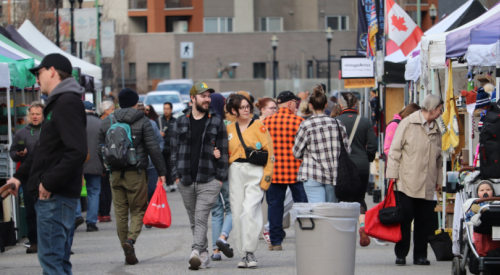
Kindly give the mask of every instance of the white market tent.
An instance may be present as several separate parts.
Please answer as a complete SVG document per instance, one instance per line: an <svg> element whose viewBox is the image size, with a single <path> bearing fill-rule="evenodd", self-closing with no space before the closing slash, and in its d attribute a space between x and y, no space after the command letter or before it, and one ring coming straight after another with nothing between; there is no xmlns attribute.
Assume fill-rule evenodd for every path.
<svg viewBox="0 0 500 275"><path fill-rule="evenodd" d="M95 65L78 58L64 51L58 47L53 43L38 30L29 20L25 20L25 21L22 25L18 30L18 31L23 37L26 40L31 44L35 46L37 50L46 55L53 53L58 53L63 55L67 57L71 62L73 67L77 67L80 68L82 73L89 75L93 77L97 80L102 80L102 69Z"/></svg>

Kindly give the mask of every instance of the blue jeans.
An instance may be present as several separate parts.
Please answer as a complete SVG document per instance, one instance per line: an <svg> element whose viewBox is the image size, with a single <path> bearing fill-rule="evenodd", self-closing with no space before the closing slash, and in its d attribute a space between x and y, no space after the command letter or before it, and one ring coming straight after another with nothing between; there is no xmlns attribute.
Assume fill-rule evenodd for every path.
<svg viewBox="0 0 500 275"><path fill-rule="evenodd" d="M96 224L98 215L99 205L99 198L101 190L101 175L83 174L86 182L87 194L87 209L86 224ZM81 207L79 203L80 213L81 216Z"/></svg>
<svg viewBox="0 0 500 275"><path fill-rule="evenodd" d="M148 189L148 202L150 201L156 189L158 180L158 174L156 169L154 168L150 168L152 169L147 169L148 181L147 187Z"/></svg>
<svg viewBox="0 0 500 275"><path fill-rule="evenodd" d="M37 215L38 247L38 258L43 270L43 274L72 274L71 267L70 256L72 241L71 235L74 233L75 216L78 198L69 198L56 194L52 194L51 198L44 200L38 199L35 204Z"/></svg>
<svg viewBox="0 0 500 275"><path fill-rule="evenodd" d="M266 193L268 205L268 218L270 226L270 236L272 245L281 245L283 238L283 226L284 204L287 187L289 187L292 193L293 201L296 203L304 202L308 202L307 197L305 193L303 184L302 182L298 182L294 184L278 184L272 183Z"/></svg>
<svg viewBox="0 0 500 275"><path fill-rule="evenodd" d="M339 202L335 194L335 186L330 184L323 184L312 179L308 179L304 184L304 189L308 199L308 203L323 203L327 202L334 203Z"/></svg>
<svg viewBox="0 0 500 275"><path fill-rule="evenodd" d="M229 199L229 184L227 180L223 182L217 202L213 206L211 210L212 218L212 230L213 250L217 249L216 242L221 234L226 236L226 240L229 236L229 234L232 229L232 216L230 204Z"/></svg>

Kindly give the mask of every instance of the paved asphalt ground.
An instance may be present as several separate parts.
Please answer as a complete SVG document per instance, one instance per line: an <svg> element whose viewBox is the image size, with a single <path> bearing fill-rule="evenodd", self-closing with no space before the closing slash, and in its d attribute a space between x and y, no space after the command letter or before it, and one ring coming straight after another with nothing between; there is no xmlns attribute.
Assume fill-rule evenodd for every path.
<svg viewBox="0 0 500 275"><path fill-rule="evenodd" d="M168 229L143 229L136 246L136 253L140 263L134 266L124 265L124 256L115 231L114 215L112 223L98 223L99 232L87 233L85 225L80 226L75 234L73 249L75 253L71 258L74 274L114 274L118 275L127 274L192 274L196 273L187 269L192 237L186 212L179 192L167 194L173 217L172 227ZM384 246L378 246L372 241L370 247L362 248L357 244L355 275L428 274L451 274L451 262L436 262L431 248L427 249L431 266L415 266L411 264L412 254L408 255L407 260L410 264L403 267L395 266L394 245ZM259 268L255 270L237 269L237 257L229 259L223 257L222 261L213 263L212 269L197 271L204 274L254 274L265 275L296 274L295 267L295 255L294 232L293 228L286 229L287 237L283 243L283 251L279 252L267 251L267 244L262 240L255 254L259 262ZM43 274L36 255L25 254L25 248L21 243L16 246L8 248L5 253L0 254L0 275L20 275ZM373 206L371 197L367 197L369 207ZM337 274L333 265L331 274ZM211 244L211 231L209 231L209 241Z"/></svg>

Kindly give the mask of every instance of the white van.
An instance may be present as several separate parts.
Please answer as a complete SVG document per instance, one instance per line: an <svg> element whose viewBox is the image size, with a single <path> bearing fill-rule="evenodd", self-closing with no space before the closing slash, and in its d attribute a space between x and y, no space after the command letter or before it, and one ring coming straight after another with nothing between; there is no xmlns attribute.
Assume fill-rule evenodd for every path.
<svg viewBox="0 0 500 275"><path fill-rule="evenodd" d="M194 83L192 79L175 79L173 80L167 80L160 82L157 86L156 91L178 91L180 94L182 98L185 103L189 103L190 101L190 97L189 92Z"/></svg>

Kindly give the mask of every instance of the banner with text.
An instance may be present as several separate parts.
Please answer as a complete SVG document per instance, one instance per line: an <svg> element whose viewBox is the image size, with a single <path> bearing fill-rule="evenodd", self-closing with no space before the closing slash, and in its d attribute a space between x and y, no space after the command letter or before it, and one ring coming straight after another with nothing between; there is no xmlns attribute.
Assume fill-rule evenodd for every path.
<svg viewBox="0 0 500 275"><path fill-rule="evenodd" d="M101 47L102 57L114 57L115 49L115 23L114 21L111 21L107 22L101 22Z"/></svg>

